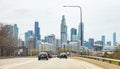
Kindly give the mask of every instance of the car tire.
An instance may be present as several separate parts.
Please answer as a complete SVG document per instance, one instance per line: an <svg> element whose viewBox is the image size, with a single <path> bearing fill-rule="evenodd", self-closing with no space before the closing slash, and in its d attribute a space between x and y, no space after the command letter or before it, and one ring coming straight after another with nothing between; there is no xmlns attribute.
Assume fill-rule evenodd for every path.
<svg viewBox="0 0 120 69"><path fill-rule="evenodd" d="M48 58L45 59L48 60Z"/></svg>
<svg viewBox="0 0 120 69"><path fill-rule="evenodd" d="M40 60L40 58L37 59Z"/></svg>

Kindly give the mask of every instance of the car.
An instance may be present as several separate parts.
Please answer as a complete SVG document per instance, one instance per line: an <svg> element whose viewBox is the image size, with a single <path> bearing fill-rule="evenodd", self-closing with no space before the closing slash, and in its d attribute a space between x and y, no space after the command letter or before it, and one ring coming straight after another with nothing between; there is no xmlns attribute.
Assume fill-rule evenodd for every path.
<svg viewBox="0 0 120 69"><path fill-rule="evenodd" d="M52 54L48 52L47 51L48 57L48 58L52 58Z"/></svg>
<svg viewBox="0 0 120 69"><path fill-rule="evenodd" d="M59 58L61 59L62 58L66 58L67 60L67 53L60 53Z"/></svg>
<svg viewBox="0 0 120 69"><path fill-rule="evenodd" d="M38 55L38 60L44 59L48 60L49 57L48 56L47 52L40 52Z"/></svg>

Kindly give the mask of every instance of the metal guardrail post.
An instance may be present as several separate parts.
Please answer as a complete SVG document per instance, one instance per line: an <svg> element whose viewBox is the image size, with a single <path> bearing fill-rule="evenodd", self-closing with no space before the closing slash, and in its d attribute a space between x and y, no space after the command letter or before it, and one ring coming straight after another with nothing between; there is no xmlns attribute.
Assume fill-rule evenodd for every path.
<svg viewBox="0 0 120 69"><path fill-rule="evenodd" d="M80 55L82 56L78 56L81 57L90 59L94 59L100 61L107 62L111 64L113 63L111 62L116 62L118 63L114 65L119 65L120 67L120 60L107 58L99 57L92 56ZM107 64L107 66L108 66L108 65Z"/></svg>
<svg viewBox="0 0 120 69"><path fill-rule="evenodd" d="M111 60L108 62L111 63Z"/></svg>
<svg viewBox="0 0 120 69"><path fill-rule="evenodd" d="M120 62L118 62L119 67L120 66Z"/></svg>

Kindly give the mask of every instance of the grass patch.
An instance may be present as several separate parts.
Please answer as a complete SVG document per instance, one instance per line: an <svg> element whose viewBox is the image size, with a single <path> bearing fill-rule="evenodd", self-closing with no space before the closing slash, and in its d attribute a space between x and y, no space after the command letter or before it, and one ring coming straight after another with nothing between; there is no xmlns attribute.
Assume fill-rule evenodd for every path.
<svg viewBox="0 0 120 69"><path fill-rule="evenodd" d="M118 62L114 61L112 61L112 64L114 64L118 65Z"/></svg>

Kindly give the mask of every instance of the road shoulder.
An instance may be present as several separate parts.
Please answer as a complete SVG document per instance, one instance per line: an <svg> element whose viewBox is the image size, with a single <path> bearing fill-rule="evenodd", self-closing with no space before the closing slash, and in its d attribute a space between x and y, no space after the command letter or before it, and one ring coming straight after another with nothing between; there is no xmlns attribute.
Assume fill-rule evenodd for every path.
<svg viewBox="0 0 120 69"><path fill-rule="evenodd" d="M105 69L120 69L120 66L108 63L96 60L92 59L85 58L81 57L68 57L71 59L82 60L96 65L101 67Z"/></svg>

